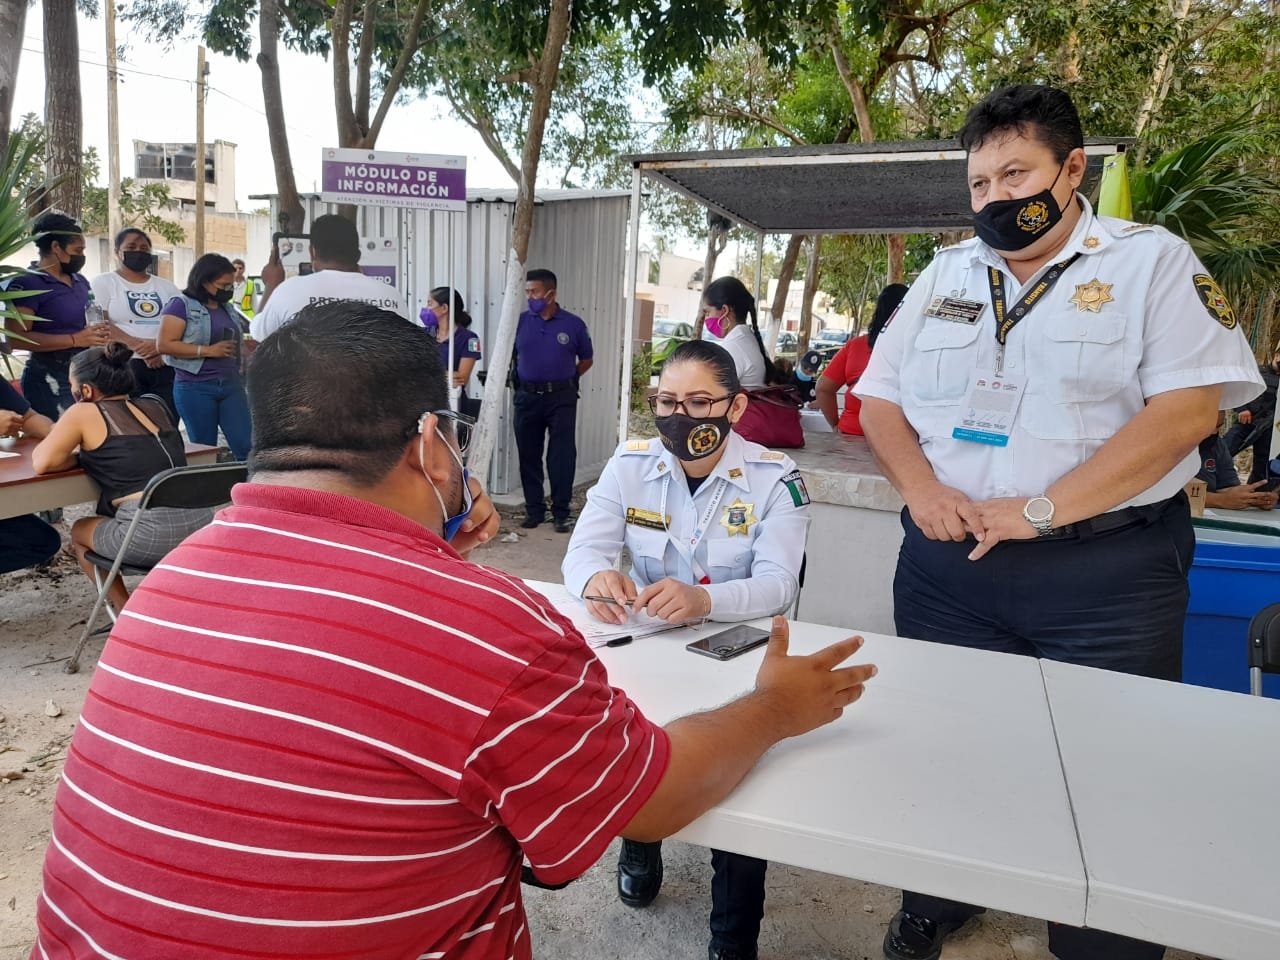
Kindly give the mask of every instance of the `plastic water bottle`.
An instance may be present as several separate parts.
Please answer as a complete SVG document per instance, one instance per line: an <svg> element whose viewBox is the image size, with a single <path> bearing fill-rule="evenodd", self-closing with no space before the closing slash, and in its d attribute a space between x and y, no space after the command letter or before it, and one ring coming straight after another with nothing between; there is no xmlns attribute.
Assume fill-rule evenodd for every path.
<svg viewBox="0 0 1280 960"><path fill-rule="evenodd" d="M106 318L103 309L96 301L94 294L90 293L88 296L88 301L85 310L85 318L87 326L93 326L102 324L106 322Z"/></svg>

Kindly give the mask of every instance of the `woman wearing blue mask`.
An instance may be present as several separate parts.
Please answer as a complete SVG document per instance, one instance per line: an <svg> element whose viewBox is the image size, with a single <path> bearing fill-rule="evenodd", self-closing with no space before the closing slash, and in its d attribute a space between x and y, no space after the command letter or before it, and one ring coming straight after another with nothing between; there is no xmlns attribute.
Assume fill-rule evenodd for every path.
<svg viewBox="0 0 1280 960"><path fill-rule="evenodd" d="M797 595L809 519L807 492L798 470L790 458L743 439L733 429L748 405L731 354L723 347L705 340L681 343L664 365L656 395L649 398L660 438L622 443L589 493L562 567L566 588L576 596L612 598L612 603L585 601L591 616L608 623L624 623L630 613L642 611L671 622L702 618L732 623L787 611ZM713 867L710 957L754 959L764 901L765 860L713 850ZM618 875L619 898L630 907L645 907L656 897L662 881L661 845L624 840ZM625 546L633 563L626 574L615 568Z"/></svg>
<svg viewBox="0 0 1280 960"><path fill-rule="evenodd" d="M458 292L447 287L437 287L430 291L420 317L424 327L435 335L443 365L452 371L451 386L461 389L458 407L460 411L475 416L478 412L479 401L470 401L467 388L477 362L481 357L481 345L478 337L471 329L473 317L466 311L463 299ZM450 364L450 347L452 343L452 364Z"/></svg>

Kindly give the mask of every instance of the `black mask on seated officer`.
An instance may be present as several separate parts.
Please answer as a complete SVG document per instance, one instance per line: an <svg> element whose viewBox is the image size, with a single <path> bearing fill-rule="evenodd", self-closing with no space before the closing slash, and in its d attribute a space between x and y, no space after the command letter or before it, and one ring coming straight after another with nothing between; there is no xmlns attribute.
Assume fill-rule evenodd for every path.
<svg viewBox="0 0 1280 960"><path fill-rule="evenodd" d="M655 423L663 445L679 459L686 462L702 459L716 452L727 439L731 426L728 415L698 419L679 412L662 417L655 417Z"/></svg>
<svg viewBox="0 0 1280 960"><path fill-rule="evenodd" d="M1065 166L1065 160L1051 185L1033 196L988 202L973 218L975 231L981 240L997 251L1019 251L1032 244L1062 220L1063 212L1052 192Z"/></svg>

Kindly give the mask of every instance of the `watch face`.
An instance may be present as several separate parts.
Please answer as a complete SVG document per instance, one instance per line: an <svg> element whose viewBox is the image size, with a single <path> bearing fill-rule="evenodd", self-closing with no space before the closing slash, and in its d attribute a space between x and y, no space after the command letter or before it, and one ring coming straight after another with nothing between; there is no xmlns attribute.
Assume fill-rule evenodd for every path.
<svg viewBox="0 0 1280 960"><path fill-rule="evenodd" d="M1051 519L1053 514L1053 506L1046 498L1033 498L1024 509L1024 514L1030 522L1034 523L1047 521Z"/></svg>

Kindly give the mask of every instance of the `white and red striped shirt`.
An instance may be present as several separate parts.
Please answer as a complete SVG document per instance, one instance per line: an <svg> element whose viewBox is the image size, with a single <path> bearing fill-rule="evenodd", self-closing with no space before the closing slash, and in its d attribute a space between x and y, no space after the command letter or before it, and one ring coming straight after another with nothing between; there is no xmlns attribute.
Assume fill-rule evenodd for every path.
<svg viewBox="0 0 1280 960"><path fill-rule="evenodd" d="M136 591L107 643L89 691L57 795L33 958L386 958L528 958L531 952L518 883L522 853L547 882L566 881L588 868L655 790L668 762L669 742L608 679L583 639L541 597L498 571L465 562L438 537L399 514L357 499L288 487L246 484L236 488L233 505L167 557Z"/></svg>

